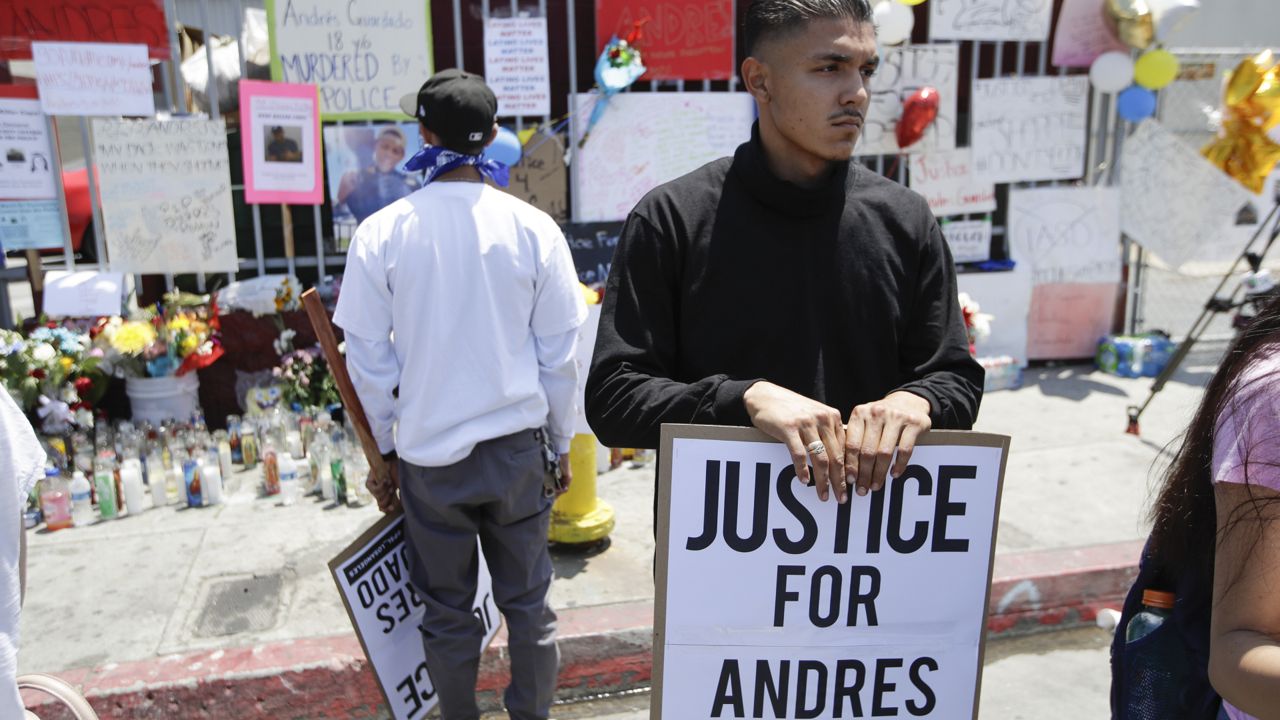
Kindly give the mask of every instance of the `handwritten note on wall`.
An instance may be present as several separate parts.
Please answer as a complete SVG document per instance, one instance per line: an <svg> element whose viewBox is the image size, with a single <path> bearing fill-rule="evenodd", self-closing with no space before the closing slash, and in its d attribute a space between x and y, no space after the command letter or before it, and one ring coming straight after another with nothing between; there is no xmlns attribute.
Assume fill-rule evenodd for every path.
<svg viewBox="0 0 1280 720"><path fill-rule="evenodd" d="M547 31L546 18L489 19L485 25L485 79L496 95L499 103L498 116L548 115L550 111L550 91Z"/></svg>
<svg viewBox="0 0 1280 720"><path fill-rule="evenodd" d="M1069 187L1049 187L1030 189L1013 189L1009 193L1008 229L1011 255L1015 261L1030 268L1034 284L1063 283L1119 282L1121 270L1120 253L1120 195L1115 188Z"/></svg>
<svg viewBox="0 0 1280 720"><path fill-rule="evenodd" d="M978 181L973 175L972 153L968 147L954 150L918 154L911 157L909 179L909 187L924 196L928 202L931 210L938 217L967 213L990 212L996 209L995 189L991 183Z"/></svg>
<svg viewBox="0 0 1280 720"><path fill-rule="evenodd" d="M319 85L321 114L323 119L399 119L405 117L398 104L401 96L415 92L432 72L432 46L426 1L390 0L266 0L270 26L273 80Z"/></svg>
<svg viewBox="0 0 1280 720"><path fill-rule="evenodd" d="M902 102L924 86L938 89L940 104L937 119L927 128L923 137L904 151L918 153L954 148L957 123L958 66L958 45L918 45L882 48L882 63L869 84L871 100L863 130L855 150L858 155L896 154L900 152L895 134L898 119L902 116Z"/></svg>
<svg viewBox="0 0 1280 720"><path fill-rule="evenodd" d="M643 22L643 56L646 69L645 80L686 79L727 79L735 75L734 46L734 12L732 0L595 0L595 9L597 48L603 48L613 35L623 38L632 30L637 22Z"/></svg>
<svg viewBox="0 0 1280 720"><path fill-rule="evenodd" d="M974 81L972 105L972 146L975 176L984 181L996 183L1079 178L1084 172L1087 120L1088 78L1084 76L1005 78Z"/></svg>
<svg viewBox="0 0 1280 720"><path fill-rule="evenodd" d="M755 104L748 93L692 93L625 93L615 96L570 168L577 178L574 199L574 219L579 222L622 220L648 190L689 172L712 160L731 155L741 143L749 139ZM597 95L578 94L574 104L579 117L586 118Z"/></svg>
<svg viewBox="0 0 1280 720"><path fill-rule="evenodd" d="M1125 211L1122 217L1122 231L1173 268L1194 260L1215 261L1230 260L1243 250L1229 230L1240 208L1253 197L1244 187L1218 169L1154 120L1146 120L1124 142L1121 153L1121 198Z"/></svg>
<svg viewBox="0 0 1280 720"><path fill-rule="evenodd" d="M1041 41L1048 37L1053 7L1053 0L930 0L929 33L931 39Z"/></svg>
<svg viewBox="0 0 1280 720"><path fill-rule="evenodd" d="M1106 25L1103 12L1103 0L1064 0L1055 31L1052 63L1059 67L1089 67L1099 55L1112 50L1127 52L1127 47L1115 37Z"/></svg>
<svg viewBox="0 0 1280 720"><path fill-rule="evenodd" d="M103 218L111 270L129 273L232 272L238 269L225 127L222 120L191 119L162 121L98 120L93 125L95 153L99 171Z"/></svg>
<svg viewBox="0 0 1280 720"><path fill-rule="evenodd" d="M970 220L966 221L950 221L942 223L940 228L952 253L953 261L957 263L982 262L989 260L992 235L992 224L990 220Z"/></svg>
<svg viewBox="0 0 1280 720"><path fill-rule="evenodd" d="M32 50L42 109L47 115L124 116L153 116L155 109L150 65L146 45L118 45L112 44L32 42Z"/></svg>
<svg viewBox="0 0 1280 720"><path fill-rule="evenodd" d="M558 136L547 133L540 133L532 136L525 146L521 161L510 170L510 182L504 190L545 212L558 222L563 223L569 221L568 202L568 172L564 159L564 147Z"/></svg>

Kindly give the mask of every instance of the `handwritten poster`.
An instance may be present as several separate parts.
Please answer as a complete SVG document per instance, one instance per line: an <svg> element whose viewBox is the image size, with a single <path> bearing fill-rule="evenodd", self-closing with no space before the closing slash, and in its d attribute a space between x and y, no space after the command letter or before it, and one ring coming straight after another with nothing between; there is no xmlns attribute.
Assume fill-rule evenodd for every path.
<svg viewBox="0 0 1280 720"><path fill-rule="evenodd" d="M1033 285L1028 331L1028 360L1092 357L1099 338L1111 330L1121 273L1120 242L1120 198L1118 189L1097 187L1012 189L1009 197L1008 228L1011 257L1030 271Z"/></svg>
<svg viewBox="0 0 1280 720"><path fill-rule="evenodd" d="M403 119L398 102L404 95L415 93L433 71L430 17L427 1L375 0L266 0L271 50L272 80L319 86L321 117L326 120L361 119Z"/></svg>
<svg viewBox="0 0 1280 720"><path fill-rule="evenodd" d="M137 44L110 44L33 42L31 46L42 109L48 115L117 116L151 116L155 111L151 69L146 46Z"/></svg>
<svg viewBox="0 0 1280 720"><path fill-rule="evenodd" d="M169 38L166 28L163 0L5 0L5 10L0 11L0 59L31 59L31 41L48 41L141 44L147 46L152 60L171 60Z"/></svg>
<svg viewBox="0 0 1280 720"><path fill-rule="evenodd" d="M895 135L898 120L901 116L903 101L923 87L932 87L938 90L940 105L937 119L926 129L924 137L904 150L912 154L954 148L957 123L958 67L958 45L909 45L881 48L881 64L870 84L871 100L862 134L855 149L855 155L895 154L900 152Z"/></svg>
<svg viewBox="0 0 1280 720"><path fill-rule="evenodd" d="M50 199L55 197L54 166L56 162L52 152L46 118L41 109L40 102L34 99L0 98L0 199Z"/></svg>
<svg viewBox="0 0 1280 720"><path fill-rule="evenodd" d="M55 248L63 247L66 233L64 229L57 200L27 200L25 201L0 201L0 246L4 251Z"/></svg>
<svg viewBox="0 0 1280 720"><path fill-rule="evenodd" d="M253 203L321 204L324 200L317 92L315 86L242 80L240 84L240 102L242 149L245 185L245 202Z"/></svg>
<svg viewBox="0 0 1280 720"><path fill-rule="evenodd" d="M748 93L688 93L624 93L615 96L570 167L577 178L574 196L574 219L580 222L622 220L648 191L716 159L732 155L739 145L749 139L755 110L754 102ZM598 95L580 94L573 99L578 117L587 117Z"/></svg>
<svg viewBox="0 0 1280 720"><path fill-rule="evenodd" d="M596 0L596 47L603 48L613 36L624 38L633 30L635 23L643 21L643 58L647 71L643 80L725 80L737 73L734 56L734 17L732 0Z"/></svg>
<svg viewBox="0 0 1280 720"><path fill-rule="evenodd" d="M93 124L94 147L99 173L103 220L111 270L130 273L232 272L238 269L225 125L221 119L143 120L96 119Z"/></svg>
<svg viewBox="0 0 1280 720"><path fill-rule="evenodd" d="M989 79L973 81L972 118L972 147L975 177L987 182L998 183L1079 178L1084 172L1089 86L1087 76L1063 76Z"/></svg>
<svg viewBox="0 0 1280 720"><path fill-rule="evenodd" d="M953 255L953 261L957 263L984 262L990 259L990 253L992 234L992 224L990 220L961 220L944 222L939 226Z"/></svg>
<svg viewBox="0 0 1280 720"><path fill-rule="evenodd" d="M124 288L123 274L118 272L69 271L50 271L45 275L44 313L54 317L95 317L121 315Z"/></svg>
<svg viewBox="0 0 1280 720"><path fill-rule="evenodd" d="M614 253L622 230L623 222L606 222L602 223L574 223L561 226L570 249L580 282L589 286L605 283L610 270Z"/></svg>
<svg viewBox="0 0 1280 720"><path fill-rule="evenodd" d="M954 150L915 154L910 159L909 187L924 196L928 202L931 210L936 217L969 213L991 212L996 209L995 190L993 184L978 181L973 175L972 155L970 148L959 148Z"/></svg>
<svg viewBox="0 0 1280 720"><path fill-rule="evenodd" d="M532 136L524 146L522 160L510 170L510 178L508 186L504 190L545 212L558 222L563 223L569 221L568 202L568 171L564 159L565 149L558 136L547 133L540 133Z"/></svg>
<svg viewBox="0 0 1280 720"><path fill-rule="evenodd" d="M1120 193L1114 188L1092 187L1047 187L1030 189L1014 189L1009 192L1008 235L1012 259L1032 270L1033 284L1064 283L1119 282L1121 273L1120 242Z"/></svg>
<svg viewBox="0 0 1280 720"><path fill-rule="evenodd" d="M1173 268L1194 260L1215 261L1230 260L1244 249L1228 230L1234 224L1238 211L1253 198L1247 190L1154 120L1145 120L1123 143L1120 162L1121 200L1125 209L1121 219L1122 231Z"/></svg>
<svg viewBox="0 0 1280 720"><path fill-rule="evenodd" d="M1129 52L1127 46L1117 39L1106 25L1103 12L1104 0L1064 0L1058 19L1054 38L1052 62L1057 67L1089 67L1098 56L1109 51Z"/></svg>
<svg viewBox="0 0 1280 720"><path fill-rule="evenodd" d="M489 19L485 25L485 80L498 98L498 116L550 115L550 80L546 18L529 18Z"/></svg>
<svg viewBox="0 0 1280 720"><path fill-rule="evenodd" d="M1012 41L1042 41L1048 39L1054 0L930 0L929 39Z"/></svg>

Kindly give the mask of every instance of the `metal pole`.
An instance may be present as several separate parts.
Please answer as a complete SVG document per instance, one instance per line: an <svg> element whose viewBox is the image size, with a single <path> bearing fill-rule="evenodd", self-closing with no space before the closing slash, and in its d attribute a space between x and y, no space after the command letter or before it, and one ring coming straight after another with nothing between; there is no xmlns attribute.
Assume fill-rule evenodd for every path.
<svg viewBox="0 0 1280 720"><path fill-rule="evenodd" d="M97 256L97 265L100 272L106 269L106 254L105 235L102 220L99 213L98 193L95 168L93 159L94 155L89 133L88 122L83 116L79 120L82 142L84 150L92 221L95 233L95 248Z"/></svg>
<svg viewBox="0 0 1280 720"><path fill-rule="evenodd" d="M51 163L55 184L55 201L58 207L61 228L63 235L63 254L65 266L68 271L75 271L73 240L71 236L62 169L62 161L60 148L54 120L52 116L45 115L46 129L52 154Z"/></svg>
<svg viewBox="0 0 1280 720"><path fill-rule="evenodd" d="M170 68L174 94L173 101L173 111L178 112L186 112L185 83L181 75L181 40L178 28L176 9L174 5L174 0L164 0L163 6L165 14L167 32L171 33L170 40Z"/></svg>
<svg viewBox="0 0 1280 720"><path fill-rule="evenodd" d="M567 14L569 58L569 73L568 142L565 143L567 151L572 154L572 150L577 140L576 132L578 81L577 70L576 23L575 0L569 0L566 4ZM573 210L578 202L578 174L575 166L571 163L569 168L571 201L569 207L570 222L577 213Z"/></svg>
<svg viewBox="0 0 1280 720"><path fill-rule="evenodd" d="M324 278L326 271L324 240L325 240L322 225L322 217L320 205L313 205L313 212L314 234L316 246L316 255L318 271L317 284Z"/></svg>
<svg viewBox="0 0 1280 720"><path fill-rule="evenodd" d="M461 5L461 0L453 0L453 20L455 44L455 67L459 69L464 69L463 36L462 30Z"/></svg>

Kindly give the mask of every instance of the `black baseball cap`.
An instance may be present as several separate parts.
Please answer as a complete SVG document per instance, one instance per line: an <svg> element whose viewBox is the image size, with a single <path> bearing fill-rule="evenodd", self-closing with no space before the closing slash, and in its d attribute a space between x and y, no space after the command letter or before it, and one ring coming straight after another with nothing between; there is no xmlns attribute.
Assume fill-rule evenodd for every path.
<svg viewBox="0 0 1280 720"><path fill-rule="evenodd" d="M446 146L455 150L475 150L482 147L495 122L498 107L497 98L481 76L458 69L448 69L437 73L425 82L417 93L404 96L400 102L401 109L424 125L427 129L440 136Z"/></svg>

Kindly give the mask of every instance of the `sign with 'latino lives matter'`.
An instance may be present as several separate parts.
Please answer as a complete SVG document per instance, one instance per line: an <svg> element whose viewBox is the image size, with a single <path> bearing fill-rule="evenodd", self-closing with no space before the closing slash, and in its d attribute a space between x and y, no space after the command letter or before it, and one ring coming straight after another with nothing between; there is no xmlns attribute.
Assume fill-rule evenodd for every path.
<svg viewBox="0 0 1280 720"><path fill-rule="evenodd" d="M754 429L663 425L660 467L653 719L897 717L976 718L995 533L1008 437L973 433L931 432L920 438L907 471L867 497L852 495L846 504L819 501L815 491L798 481L786 448Z"/></svg>

